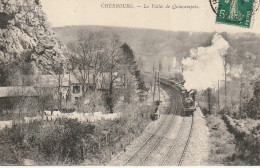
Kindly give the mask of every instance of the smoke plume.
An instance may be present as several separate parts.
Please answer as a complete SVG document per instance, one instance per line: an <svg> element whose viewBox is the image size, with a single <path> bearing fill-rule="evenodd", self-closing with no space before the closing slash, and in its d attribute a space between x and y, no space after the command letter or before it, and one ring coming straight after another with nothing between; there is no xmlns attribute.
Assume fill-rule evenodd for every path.
<svg viewBox="0 0 260 168"><path fill-rule="evenodd" d="M228 42L220 35L219 34L215 34L212 39L211 42L211 46L205 47L199 47L195 49L191 49L190 52L190 56L187 58L182 60L182 62L184 69L183 74L185 81L186 81L184 86L189 90L192 89L203 90L213 86L218 80L224 80L224 71L223 60L222 56L226 53L229 46Z"/></svg>

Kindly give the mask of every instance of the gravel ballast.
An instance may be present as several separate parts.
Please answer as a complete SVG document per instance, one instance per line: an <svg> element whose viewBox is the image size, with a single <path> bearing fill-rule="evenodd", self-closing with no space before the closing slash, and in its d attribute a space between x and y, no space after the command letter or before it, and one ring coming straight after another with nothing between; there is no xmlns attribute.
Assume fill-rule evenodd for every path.
<svg viewBox="0 0 260 168"><path fill-rule="evenodd" d="M196 110L194 113L194 121L192 131L192 133L188 147L182 163L182 166L207 166L208 164L208 157L210 152L209 141L209 132L208 128L206 124L206 121L199 107L198 106Z"/></svg>
<svg viewBox="0 0 260 168"><path fill-rule="evenodd" d="M163 122L164 118L166 117L165 113L167 113L167 110L170 105L170 99L169 95L164 91L166 90L161 89L161 104L158 109L159 111L160 116L157 120L150 122L141 135L135 139L126 147L124 151L121 152L116 155L112 156L112 157L111 161L106 165L111 166L122 166L126 162L128 158L132 156L135 152L149 136L151 136L156 129L160 126L161 122Z"/></svg>

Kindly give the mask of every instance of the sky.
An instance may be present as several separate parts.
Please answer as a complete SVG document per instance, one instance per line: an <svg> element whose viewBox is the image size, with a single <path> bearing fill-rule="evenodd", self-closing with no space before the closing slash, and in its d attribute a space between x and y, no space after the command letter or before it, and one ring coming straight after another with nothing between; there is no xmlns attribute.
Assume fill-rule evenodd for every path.
<svg viewBox="0 0 260 168"><path fill-rule="evenodd" d="M235 26L221 24L215 23L216 15L213 11L208 0L41 0L44 12L47 14L48 20L52 25L54 27L60 27L70 25L93 25L116 26L125 27L144 28L165 30L174 31L221 32L228 32L232 33L243 32L249 32L260 33L260 12L257 12L254 16L253 26L249 29ZM194 5L198 6L198 9L167 9L151 8L147 9L141 8L123 9L101 8L102 4L119 4L134 4L134 6L140 6L156 4L160 4L164 6L168 4L172 7L174 5Z"/></svg>

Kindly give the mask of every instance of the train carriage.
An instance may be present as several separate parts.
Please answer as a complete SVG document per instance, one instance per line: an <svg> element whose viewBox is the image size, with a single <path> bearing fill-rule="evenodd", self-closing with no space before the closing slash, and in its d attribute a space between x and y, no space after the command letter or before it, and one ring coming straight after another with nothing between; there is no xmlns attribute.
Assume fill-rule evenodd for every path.
<svg viewBox="0 0 260 168"><path fill-rule="evenodd" d="M182 95L183 101L182 99L185 114L187 115L191 115L196 110L195 105L195 100L196 90L192 89L193 90L187 91L187 90L183 85L173 80L170 80L166 78L160 77L161 82L173 87L178 90L178 91L182 93Z"/></svg>

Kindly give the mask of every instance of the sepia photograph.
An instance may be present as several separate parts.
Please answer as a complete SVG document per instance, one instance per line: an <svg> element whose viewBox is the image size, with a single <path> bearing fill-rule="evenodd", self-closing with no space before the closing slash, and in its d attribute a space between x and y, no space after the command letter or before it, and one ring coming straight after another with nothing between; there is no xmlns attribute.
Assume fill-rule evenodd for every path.
<svg viewBox="0 0 260 168"><path fill-rule="evenodd" d="M150 166L260 166L260 23L259 0L83 0L0 0L0 166Z"/></svg>

